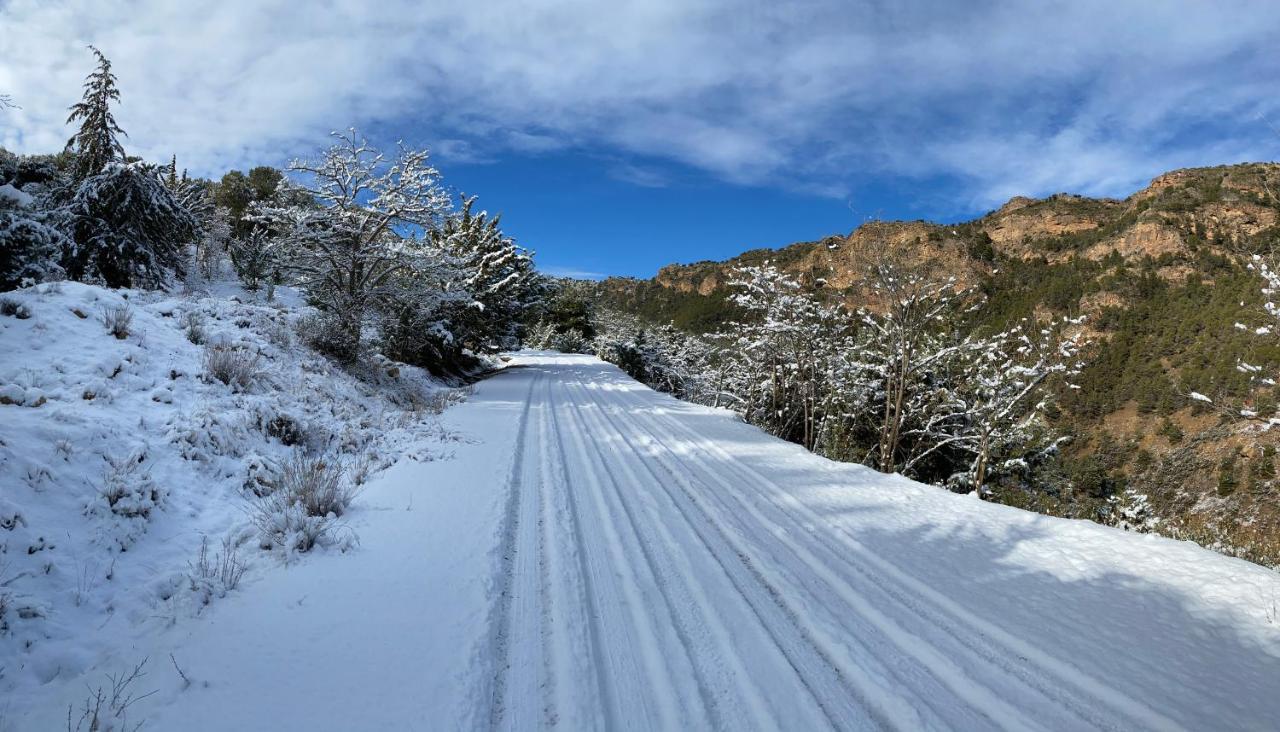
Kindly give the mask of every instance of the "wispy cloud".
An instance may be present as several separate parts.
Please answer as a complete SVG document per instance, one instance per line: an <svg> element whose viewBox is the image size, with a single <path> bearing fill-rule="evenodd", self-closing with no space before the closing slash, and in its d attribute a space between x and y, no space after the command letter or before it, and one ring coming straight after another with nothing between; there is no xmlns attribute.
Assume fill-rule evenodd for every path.
<svg viewBox="0 0 1280 732"><path fill-rule="evenodd" d="M667 186L668 182L667 176L657 169L624 162L615 165L608 170L612 178L643 187L660 188Z"/></svg>
<svg viewBox="0 0 1280 732"><path fill-rule="evenodd" d="M603 279L609 275L603 273L584 270L570 267L550 266L540 265L539 270L544 274L554 277L591 280L598 280Z"/></svg>
<svg viewBox="0 0 1280 732"><path fill-rule="evenodd" d="M1083 0L1028 3L1015 0L791 3L654 0L638 3L492 2L467 5L338 0L305 12L288 0L175 3L165 0L11 0L0 7L0 89L24 107L0 118L0 145L24 151L49 151L65 142L64 115L92 61L82 46L95 42L115 61L124 96L118 115L134 152L161 159L176 151L195 171L214 172L231 165L279 161L311 149L330 128L354 125L415 129L445 157L480 162L513 150L530 154L578 146L692 166L727 181L842 194L852 181L883 175L956 178L970 191L960 206L988 206L1013 193L1039 194L1062 188L1123 195L1166 167L1272 157L1280 144L1261 117L1280 119L1280 99L1272 87L1280 66L1273 42L1280 28L1280 4L1262 0L1198 2ZM657 177L630 175L637 184Z"/></svg>

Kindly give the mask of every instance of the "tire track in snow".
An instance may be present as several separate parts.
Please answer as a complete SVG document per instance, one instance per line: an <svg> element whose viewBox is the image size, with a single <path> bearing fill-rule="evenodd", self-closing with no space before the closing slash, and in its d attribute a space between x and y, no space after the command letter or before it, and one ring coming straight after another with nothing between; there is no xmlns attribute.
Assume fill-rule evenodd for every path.
<svg viewBox="0 0 1280 732"><path fill-rule="evenodd" d="M721 508L715 510L716 519L741 537L770 536L774 541L757 543L757 549L772 560L767 566L777 585L790 588L785 595L794 603L804 594L814 601L806 606L813 608L810 633L828 648L828 652L848 674L865 676L873 684L892 679L892 688L910 690L911 698L899 697L898 710L931 711L927 719L914 722L900 718L894 725L912 727L923 725L940 726L957 708L943 697L950 695L961 702L960 708L982 715L970 723L1009 729L1045 729L1005 700L992 689L969 679L956 662L905 629L863 597L854 592L822 562L792 540L784 525L764 519L750 505L740 504L758 523L754 530L723 494L736 492L733 486L698 461L685 459L657 438L656 430L639 427L650 435L639 439L659 446L651 449L650 456L683 472L690 491L696 482L708 489L705 494ZM833 610L839 603L854 613L853 617L835 615ZM836 632L826 632L815 616L832 615L826 625ZM795 560L791 561L780 555L780 546ZM649 418L635 415L637 425ZM903 659L911 659L914 664L903 664ZM849 628L850 620L858 626Z"/></svg>
<svg viewBox="0 0 1280 732"><path fill-rule="evenodd" d="M735 649L731 636L713 605L695 576L689 559L664 522L641 497L627 498L624 483L610 466L600 442L596 440L592 456L606 475L614 496L637 538L672 623L679 649L671 649L667 653L681 653L687 660L696 683L699 701L708 715L711 728L739 730L766 719L771 727L781 727L780 721L762 701L763 691L751 683L751 676ZM642 483L617 449L610 449L609 453L618 460L618 470L628 477L628 489L640 488ZM567 413L578 424L580 434L603 435L603 430L593 430L586 423L586 414L575 404ZM736 691L732 698L723 698L730 686Z"/></svg>
<svg viewBox="0 0 1280 732"><path fill-rule="evenodd" d="M587 598L590 603L595 654L595 666L601 688L608 691L602 698L607 728L678 729L683 725L670 701L679 698L669 670L658 652L658 632L648 611L650 604L638 593L639 581L626 557L618 522L606 504L600 486L603 481L590 460L582 435L570 429L576 461L570 464L560 424L556 398L549 397L554 442L558 445L562 464L582 466L587 472L589 495L579 495L579 487L571 474L567 475L563 487L572 508L576 540L583 566ZM584 521L582 502L591 504L598 520L590 523Z"/></svg>
<svg viewBox="0 0 1280 732"><path fill-rule="evenodd" d="M496 664L490 699L489 727L497 729L505 722L515 724L508 712L508 706L514 706L519 713L521 705L510 704L512 674L512 638L517 630L515 600L518 558L523 554L519 542L522 520L524 469L529 416L532 409L535 387L546 377L541 372L531 377L517 429L512 460L506 483L507 497L500 547L501 562L499 595L490 619L492 656Z"/></svg>
<svg viewBox="0 0 1280 732"><path fill-rule="evenodd" d="M881 593L925 623L941 630L945 640L964 646L970 655L1020 682L1090 726L1120 730L1132 729L1136 723L1154 729L1180 729L1179 724L1094 678L1074 666L1049 655L1004 630L976 616L865 547L845 529L827 521L771 479L738 460L715 443L697 434L675 418L651 416L642 411L653 406L634 398L631 403L640 409L637 416L660 428L649 431L653 440L667 453L672 449L659 435L677 433L747 485L787 521L801 530L793 534L822 545L829 561L850 570L876 586ZM726 495L741 496L737 490L720 476L708 471ZM760 514L757 506L741 503L764 526L781 524ZM827 526L842 536L839 542L818 531L804 530L806 526ZM1102 704L1127 718L1119 722L1099 713ZM854 562L848 555L852 550L862 562ZM1014 659L1022 659L1027 663L1018 665ZM1072 687L1082 693L1068 693Z"/></svg>
<svg viewBox="0 0 1280 732"><path fill-rule="evenodd" d="M656 484L679 509L675 512L690 521L706 550L732 579L738 594L752 609L758 620L823 713L832 729L896 728L911 729L921 727L921 718L908 702L863 669L837 663L827 652L830 646L814 636L821 635L787 600L776 582L768 578L741 536L735 537L697 496L698 491L672 471L668 461L662 460L665 470L681 485L681 491L672 491L657 473L651 472ZM609 430L625 441L626 434L594 398L590 400L610 426ZM637 453L643 463L652 457ZM702 520L693 522L690 516L698 516Z"/></svg>

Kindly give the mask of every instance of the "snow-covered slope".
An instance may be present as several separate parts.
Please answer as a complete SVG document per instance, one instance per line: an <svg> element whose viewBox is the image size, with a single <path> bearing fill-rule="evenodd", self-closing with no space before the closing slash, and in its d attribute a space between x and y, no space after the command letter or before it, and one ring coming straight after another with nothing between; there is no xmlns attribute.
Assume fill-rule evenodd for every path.
<svg viewBox="0 0 1280 732"><path fill-rule="evenodd" d="M261 550L250 516L255 497L296 450L325 456L346 466L349 478L361 480L393 462L408 443L428 457L441 451L439 426L429 409L446 390L417 370L390 363L355 377L299 344L294 325L307 311L288 290L273 304L253 304L246 295L184 296L105 289L67 281L0 294L0 723L21 713L44 685L80 687L102 680L84 672L114 661L122 649L164 627L195 623L235 582L199 568L200 546L207 541L208 560L233 553L246 570L240 588L270 583L285 554ZM210 372L209 354L224 354L244 372L226 384ZM106 324L126 311L132 320L114 336ZM354 544L358 533L335 531L333 545ZM49 729L14 721L13 729Z"/></svg>
<svg viewBox="0 0 1280 732"><path fill-rule="evenodd" d="M527 729L536 727L674 729L1275 729L1280 700L1280 574L1181 542L1023 512L813 456L720 412L658 395L591 357L527 353L443 418L457 438L452 461L402 462L370 482L351 524L362 540L353 553L312 558L214 603L199 620L149 628L88 671L102 677L151 658L133 714L158 729ZM59 679L29 692L17 728L55 726L85 687Z"/></svg>

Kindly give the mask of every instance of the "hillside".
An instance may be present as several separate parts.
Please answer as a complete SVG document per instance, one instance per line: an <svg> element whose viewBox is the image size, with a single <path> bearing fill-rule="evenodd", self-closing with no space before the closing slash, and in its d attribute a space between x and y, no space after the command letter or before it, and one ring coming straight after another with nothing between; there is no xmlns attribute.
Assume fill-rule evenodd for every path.
<svg viewBox="0 0 1280 732"><path fill-rule="evenodd" d="M1059 394L1063 409L1054 422L1076 438L1058 466L1071 492L1007 493L1000 500L1051 513L1093 518L1099 504L1129 489L1148 496L1166 531L1270 564L1280 563L1280 512L1273 455L1277 441L1270 433L1245 434L1187 395L1193 390L1219 401L1266 414L1277 398L1273 388L1256 389L1238 367L1243 361L1274 373L1280 366L1280 344L1235 326L1261 314L1260 280L1241 266L1242 254L1267 250L1280 234L1279 164L1247 164L1171 171L1122 201L1061 194L1042 199L1018 198L975 220L947 225L924 222L871 222L850 233L773 249L756 249L725 261L668 265L648 280L609 278L594 289L601 304L696 333L712 332L741 315L727 302L727 283L734 268L769 262L815 290L853 305L876 308L861 286L862 263L868 253L887 247L905 253L910 260L940 264L963 285L981 289L987 304L973 315L977 327L999 328L1021 317L1054 313L1086 316L1085 326L1093 341L1079 390Z"/></svg>

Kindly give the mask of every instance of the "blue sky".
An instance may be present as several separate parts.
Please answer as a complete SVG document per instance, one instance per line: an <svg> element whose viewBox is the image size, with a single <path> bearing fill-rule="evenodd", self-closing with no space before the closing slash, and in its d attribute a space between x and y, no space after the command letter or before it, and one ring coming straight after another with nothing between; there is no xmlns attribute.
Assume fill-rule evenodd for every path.
<svg viewBox="0 0 1280 732"><path fill-rule="evenodd" d="M925 213L907 191L888 191L878 187L839 198L772 186L729 183L687 166L646 161L639 172L617 170L617 162L592 151L562 151L535 155L510 155L490 164L447 164L444 172L450 184L465 192L482 191L480 203L503 211L505 229L536 250L539 266L549 273L590 278L614 274L648 277L665 263L727 258L751 248L772 247L848 231L867 218L921 218Z"/></svg>
<svg viewBox="0 0 1280 732"><path fill-rule="evenodd" d="M291 0L230 0L184 3L154 0L0 0L0 89L23 106L0 116L0 145L24 153L59 149L68 135L63 119L92 60L83 45L94 42L113 60L124 98L117 112L130 152L161 161L173 155L202 176L307 155L325 144L328 131L356 126L378 141L429 145L450 186L480 195L483 207L502 211L507 228L551 271L648 276L665 262L727 257L746 249L846 232L869 217L956 220L983 213L1015 195L1041 196L1060 191L1123 197L1165 170L1278 157L1280 4L1270 0L969 0L804 0L792 4L746 0L577 0L441 2L333 0L304 8Z"/></svg>

